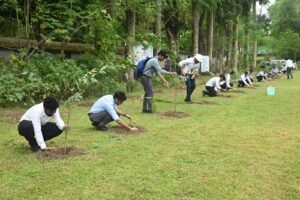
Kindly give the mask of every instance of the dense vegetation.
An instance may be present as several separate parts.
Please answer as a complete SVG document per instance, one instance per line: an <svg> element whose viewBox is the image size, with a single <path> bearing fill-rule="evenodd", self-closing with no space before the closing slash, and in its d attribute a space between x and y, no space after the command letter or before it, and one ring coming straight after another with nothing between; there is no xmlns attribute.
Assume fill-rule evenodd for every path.
<svg viewBox="0 0 300 200"><path fill-rule="evenodd" d="M263 5L268 4L268 0L162 0L77 0L59 1L41 0L37 1L23 0L5 0L0 3L0 37L9 37L36 40L39 44L35 47L26 47L22 49L16 49L18 53L0 62L0 93L1 105L19 102L32 102L44 95L55 94L59 97L64 98L73 93L79 91L89 95L93 94L98 95L115 89L119 87L131 90L136 87L131 81L124 83L133 66L133 46L137 44L153 45L156 50L163 48L170 49L172 53L173 65L175 65L180 51L190 52L190 54L199 53L209 55L211 64L211 71L219 73L233 69L237 71L246 68L257 68L257 52L263 47L269 50L265 55L267 60L271 54L280 57L290 57L296 61L299 54L300 39L299 35L300 25L299 18L300 2L291 0L277 0L275 4L270 7L270 15L257 15L256 10L257 1ZM70 60L64 57L64 45L71 42L83 43L90 47L86 54L77 60ZM45 53L45 43L56 41L62 42L60 56L55 58ZM120 46L125 49L120 57L115 55ZM280 12L286 9L290 12Z"/></svg>

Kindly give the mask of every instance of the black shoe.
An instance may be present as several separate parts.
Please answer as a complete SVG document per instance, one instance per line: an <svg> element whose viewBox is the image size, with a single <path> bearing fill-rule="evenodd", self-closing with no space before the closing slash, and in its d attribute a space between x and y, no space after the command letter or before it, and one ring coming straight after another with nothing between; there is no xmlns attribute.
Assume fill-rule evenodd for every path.
<svg viewBox="0 0 300 200"><path fill-rule="evenodd" d="M98 126L98 123L94 122L92 122L92 126Z"/></svg>
<svg viewBox="0 0 300 200"><path fill-rule="evenodd" d="M153 113L153 111L151 110L143 110L142 113Z"/></svg>
<svg viewBox="0 0 300 200"><path fill-rule="evenodd" d="M31 151L33 152L37 152L41 150L42 149L38 146L30 146Z"/></svg>
<svg viewBox="0 0 300 200"><path fill-rule="evenodd" d="M104 131L108 131L108 128L107 127L103 125L104 126L99 126L98 125L97 130Z"/></svg>
<svg viewBox="0 0 300 200"><path fill-rule="evenodd" d="M192 101L188 99L185 99L184 102L187 103L192 103Z"/></svg>

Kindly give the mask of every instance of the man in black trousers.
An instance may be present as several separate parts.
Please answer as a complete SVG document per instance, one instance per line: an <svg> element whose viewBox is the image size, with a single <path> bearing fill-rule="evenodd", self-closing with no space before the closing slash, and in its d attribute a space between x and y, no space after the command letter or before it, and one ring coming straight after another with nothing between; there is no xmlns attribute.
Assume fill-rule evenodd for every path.
<svg viewBox="0 0 300 200"><path fill-rule="evenodd" d="M51 139L60 135L63 131L67 129L67 125L63 121L60 116L58 108L59 106L58 102L53 97L48 97L43 100L43 102L33 106L28 110L26 112L21 118L18 126L18 130L19 134L25 138L28 142L32 151L36 152L40 150L45 151L53 151L56 149L52 147L47 147L45 141ZM55 122L47 122L52 118L54 118Z"/></svg>

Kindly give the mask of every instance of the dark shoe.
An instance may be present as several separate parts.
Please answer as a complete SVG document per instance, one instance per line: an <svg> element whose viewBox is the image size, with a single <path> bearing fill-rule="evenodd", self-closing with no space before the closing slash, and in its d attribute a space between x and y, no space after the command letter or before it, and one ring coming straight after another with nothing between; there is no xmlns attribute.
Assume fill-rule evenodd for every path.
<svg viewBox="0 0 300 200"><path fill-rule="evenodd" d="M98 126L98 123L94 122L92 122L92 126Z"/></svg>
<svg viewBox="0 0 300 200"><path fill-rule="evenodd" d="M30 146L31 151L36 152L41 151L41 148L38 146Z"/></svg>
<svg viewBox="0 0 300 200"><path fill-rule="evenodd" d="M98 125L97 130L104 131L108 131L108 128L105 126L99 126Z"/></svg>
<svg viewBox="0 0 300 200"><path fill-rule="evenodd" d="M151 110L143 110L142 113L153 113L153 111Z"/></svg>
<svg viewBox="0 0 300 200"><path fill-rule="evenodd" d="M187 103L192 103L192 101L187 99L185 99L184 102Z"/></svg>

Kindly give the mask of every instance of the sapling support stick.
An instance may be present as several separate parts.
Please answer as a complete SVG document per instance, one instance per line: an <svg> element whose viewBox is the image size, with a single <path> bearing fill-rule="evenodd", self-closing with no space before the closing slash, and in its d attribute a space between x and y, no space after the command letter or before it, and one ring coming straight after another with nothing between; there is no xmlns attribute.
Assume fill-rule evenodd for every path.
<svg viewBox="0 0 300 200"><path fill-rule="evenodd" d="M71 115L71 105L73 102L77 102L81 100L82 98L81 93L75 93L73 96L69 97L65 103L63 104L66 106L67 110L67 126L68 126L65 130L65 139L64 143L65 147L64 149L64 153L67 154L67 143L68 129L70 121Z"/></svg>

